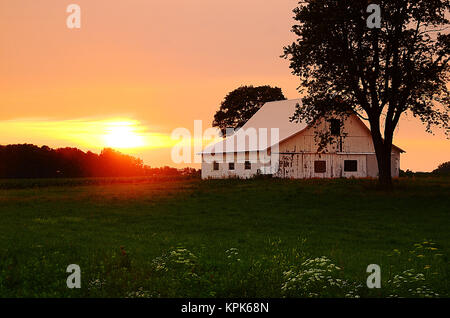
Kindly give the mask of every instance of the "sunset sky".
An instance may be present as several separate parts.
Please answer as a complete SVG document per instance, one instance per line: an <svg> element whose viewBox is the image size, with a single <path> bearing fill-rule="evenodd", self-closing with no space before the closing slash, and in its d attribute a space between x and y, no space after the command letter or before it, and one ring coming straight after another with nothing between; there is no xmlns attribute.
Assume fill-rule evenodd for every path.
<svg viewBox="0 0 450 318"><path fill-rule="evenodd" d="M176 142L170 138L171 132L178 127L184 127L193 132L195 120L202 120L205 129L210 127L215 112L226 94L241 85L269 85L281 87L286 97L290 99L299 98L297 78L291 75L288 62L280 58L282 48L294 39L289 27L293 24L292 11L298 0L174 0L170 1L136 0L119 1L103 0L0 0L0 144L29 143L54 147L70 146L98 152L105 147L113 147L141 158L150 166L186 166L173 163L170 156L171 148ZM436 131L435 136L425 133L423 124L412 118L403 118L397 131L394 143L407 151L401 158L401 170L430 171L442 162L450 160L450 144L443 131ZM71 2L81 6L81 29L68 29L66 8Z"/></svg>

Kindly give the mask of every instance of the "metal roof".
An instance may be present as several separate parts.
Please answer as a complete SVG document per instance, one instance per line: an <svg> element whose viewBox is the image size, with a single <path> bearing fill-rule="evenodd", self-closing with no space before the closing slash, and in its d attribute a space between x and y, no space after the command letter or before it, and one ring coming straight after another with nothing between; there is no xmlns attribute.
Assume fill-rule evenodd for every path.
<svg viewBox="0 0 450 318"><path fill-rule="evenodd" d="M297 105L301 105L301 99L294 99L290 100L284 100L265 103L236 133L215 144L207 146L202 153L206 154L213 153L234 152L257 151L262 151L293 135L306 128L307 124L302 122L298 123L289 121L295 111ZM250 145L247 138L247 142L242 142L247 134L252 133L252 127L256 133L258 142ZM273 128L278 130L279 136L273 143L271 138L276 136L272 132ZM260 138L267 137L267 143L260 142Z"/></svg>

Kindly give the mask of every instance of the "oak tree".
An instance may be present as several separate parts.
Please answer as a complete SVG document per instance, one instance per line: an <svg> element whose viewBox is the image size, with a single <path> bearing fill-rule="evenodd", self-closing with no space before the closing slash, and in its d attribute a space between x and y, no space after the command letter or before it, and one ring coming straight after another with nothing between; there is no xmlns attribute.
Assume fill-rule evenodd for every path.
<svg viewBox="0 0 450 318"><path fill-rule="evenodd" d="M379 0L375 2L381 10L379 28L368 22L371 13L367 10L371 1L363 0L308 0L300 2L294 10L296 24L291 28L296 37L295 42L285 47L283 57L289 60L292 73L301 78L301 93L305 95L302 106L297 108L291 120L313 123L322 117L347 116L351 113L355 113L369 123L378 164L380 184L391 186L391 150L394 132L401 117L408 113L421 119L430 133L433 128L442 127L449 134L449 92L447 88L449 73L450 36L448 32L449 22L447 18L449 12L450 0Z"/></svg>
<svg viewBox="0 0 450 318"><path fill-rule="evenodd" d="M241 127L267 102L282 100L286 99L280 88L266 85L257 87L251 86L242 86L234 90L227 95L222 102L219 109L214 116L213 127L217 127L220 128L222 135L225 136L227 128L231 128L236 129Z"/></svg>

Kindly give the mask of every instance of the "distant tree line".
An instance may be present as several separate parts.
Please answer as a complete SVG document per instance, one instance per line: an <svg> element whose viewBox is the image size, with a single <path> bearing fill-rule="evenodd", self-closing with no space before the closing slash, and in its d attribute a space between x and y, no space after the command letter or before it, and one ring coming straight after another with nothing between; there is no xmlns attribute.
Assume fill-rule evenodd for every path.
<svg viewBox="0 0 450 318"><path fill-rule="evenodd" d="M446 175L450 175L450 161L447 161L447 162L440 164L437 169L433 170L433 172L431 172L435 174Z"/></svg>
<svg viewBox="0 0 450 318"><path fill-rule="evenodd" d="M450 161L448 161L441 164L435 169L431 172L414 172L408 169L407 171L400 170L400 176L402 177L423 176L450 176Z"/></svg>
<svg viewBox="0 0 450 318"><path fill-rule="evenodd" d="M99 155L90 151L86 152L76 148L65 148L53 149L47 146L40 147L30 144L17 144L13 145L0 146L0 178L63 178L86 177L120 177L143 176L152 176L163 175L167 176L186 175L199 175L199 170L191 168L179 169L170 167L154 168L144 165L142 160L119 152L109 148L105 148Z"/></svg>

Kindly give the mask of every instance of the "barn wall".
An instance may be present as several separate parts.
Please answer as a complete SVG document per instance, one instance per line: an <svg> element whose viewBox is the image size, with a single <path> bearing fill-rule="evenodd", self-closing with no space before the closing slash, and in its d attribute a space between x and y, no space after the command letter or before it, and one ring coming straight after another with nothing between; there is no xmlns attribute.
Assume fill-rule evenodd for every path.
<svg viewBox="0 0 450 318"><path fill-rule="evenodd" d="M331 154L282 154L280 157L280 168L278 172L275 176L283 178L338 178L342 177L347 178L353 177L358 178L367 176L367 166L366 161L367 155L346 155L333 153ZM344 160L357 160L357 172L344 171ZM326 171L321 173L315 172L314 163L316 161L325 161L326 165Z"/></svg>
<svg viewBox="0 0 450 318"><path fill-rule="evenodd" d="M394 177L399 177L400 163L400 153L397 149L393 149L392 156L391 161L392 159L391 166L391 176Z"/></svg>
<svg viewBox="0 0 450 318"><path fill-rule="evenodd" d="M249 178L261 172L265 167L270 166L270 160L267 154L254 152L250 153L240 153L227 156L222 154L211 155L203 154L202 167L202 179L215 178L231 178L235 177L244 178ZM245 161L250 161L251 165L251 169L245 169ZM214 170L213 160L217 162L219 166L219 170ZM234 170L229 170L229 162L234 162Z"/></svg>
<svg viewBox="0 0 450 318"><path fill-rule="evenodd" d="M298 134L280 143L280 169L276 176L280 177L291 178L319 178L354 177L358 178L363 177L378 177L378 168L372 138L368 129L359 119L355 114L346 119L342 128L342 133L347 135L341 139L336 139L334 143L326 147L323 154L317 154L318 146L316 142L316 134L317 130L330 129L330 124L325 121L321 122L317 128L310 127ZM392 159L392 177L398 177L400 164L400 152L395 148L393 148ZM314 161L325 160L327 169L326 173L314 173ZM352 172L344 171L344 160L357 160L357 172Z"/></svg>
<svg viewBox="0 0 450 318"><path fill-rule="evenodd" d="M367 156L367 165L368 177L374 178L378 177L378 166L377 159L375 154L372 154Z"/></svg>
<svg viewBox="0 0 450 318"><path fill-rule="evenodd" d="M317 128L310 127L299 133L281 142L279 146L279 168L274 176L285 178L337 178L342 177L347 178L378 177L378 168L372 138L369 131L356 115L351 115L344 123L342 132L346 137L337 139L335 143L327 146L322 154L317 153L318 147L315 138L317 129L330 129L330 124L324 120ZM268 157L266 153L260 157L255 153L239 153L227 158L221 154L214 156L205 154L202 166L202 178L222 178L233 177L248 178L257 174L271 164L266 162ZM392 177L398 177L400 165L400 153L397 148L393 148L392 161ZM344 171L344 160L357 160L357 172ZM314 161L326 161L326 171L322 173L315 173L314 166ZM205 159L219 161L219 170L215 171L212 162L207 163ZM235 161L235 170L228 170L228 161ZM252 162L250 171L245 169L245 159ZM264 163L260 162L262 157Z"/></svg>

